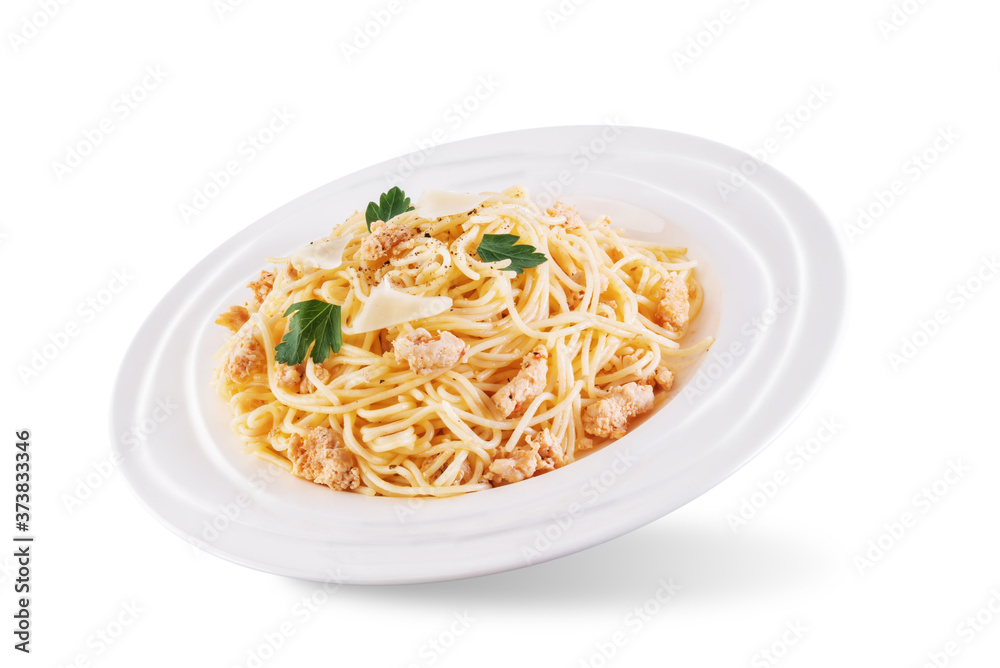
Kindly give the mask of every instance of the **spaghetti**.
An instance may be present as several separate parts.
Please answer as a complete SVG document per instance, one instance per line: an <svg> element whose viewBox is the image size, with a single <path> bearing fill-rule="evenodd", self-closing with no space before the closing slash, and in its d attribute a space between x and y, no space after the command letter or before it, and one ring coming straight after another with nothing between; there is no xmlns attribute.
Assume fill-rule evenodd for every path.
<svg viewBox="0 0 1000 668"><path fill-rule="evenodd" d="M679 343L701 308L703 293L684 248L627 239L605 218L584 222L573 208L558 202L546 211L535 205L520 187L482 194L478 204L461 213L432 217L420 207L367 225L365 213L356 212L330 234L343 250L338 266L313 266L285 258L270 258L276 266L249 285L255 293L245 306L233 306L216 321L234 330L222 352L215 383L234 413L233 428L251 452L299 476L338 489L385 496L451 496L516 482L571 463L586 449L626 433L629 420L667 401L677 361L709 348L711 338L682 349ZM314 356L295 366L277 362L275 348L289 332L289 307L310 300L339 305L344 344L317 363ZM425 317L364 331L356 324L370 317L378 291L413 297L450 299L451 307ZM506 260L486 261L476 252L491 235L510 235L544 257L541 264L515 272Z"/></svg>

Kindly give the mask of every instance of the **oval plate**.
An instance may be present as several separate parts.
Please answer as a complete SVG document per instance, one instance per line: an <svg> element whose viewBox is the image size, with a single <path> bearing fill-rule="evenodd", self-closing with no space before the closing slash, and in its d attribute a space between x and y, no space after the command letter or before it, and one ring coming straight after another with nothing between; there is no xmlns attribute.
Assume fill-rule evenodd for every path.
<svg viewBox="0 0 1000 668"><path fill-rule="evenodd" d="M838 338L845 309L845 272L839 243L821 211L793 182L765 165L724 202L718 190L748 155L703 139L654 129L607 126L573 126L516 131L452 143L375 165L308 193L259 220L223 244L186 275L154 309L124 356L113 399L110 432L125 475L141 502L171 530L213 554L264 571L310 580L381 584L438 581L498 572L557 558L616 537L667 514L715 486L748 461L780 433L809 398ZM213 324L216 314L247 297L245 283L272 258L329 233L330 228L388 188L391 175L402 166L411 173L398 184L414 198L426 188L473 192L523 184L537 201L547 205L555 196L578 204L586 215L606 214L636 237L688 246L706 290L706 304L687 343L708 332L716 336L714 347L680 375L670 402L621 439L564 468L513 485L448 499L407 500L338 493L298 479L247 454L230 428L229 407L208 387L226 331ZM151 419L156 426L142 442L122 436ZM179 406L159 423L158 401Z"/></svg>

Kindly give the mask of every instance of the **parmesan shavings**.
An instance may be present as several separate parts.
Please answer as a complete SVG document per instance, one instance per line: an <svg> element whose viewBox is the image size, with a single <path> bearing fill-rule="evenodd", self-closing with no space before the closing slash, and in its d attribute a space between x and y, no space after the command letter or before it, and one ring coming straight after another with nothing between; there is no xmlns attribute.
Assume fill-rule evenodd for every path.
<svg viewBox="0 0 1000 668"><path fill-rule="evenodd" d="M490 193L461 193L433 190L425 190L416 205L415 213L419 217L432 220L442 217L466 213L475 208L491 197Z"/></svg>
<svg viewBox="0 0 1000 668"><path fill-rule="evenodd" d="M289 257L289 262L298 270L314 269L330 270L339 267L343 262L343 252L351 241L351 237L339 237L332 236L309 243L295 250Z"/></svg>
<svg viewBox="0 0 1000 668"><path fill-rule="evenodd" d="M373 288L367 301L362 308L361 312L353 321L349 333L358 334L378 330L406 322L411 322L434 316L450 309L454 303L450 297L442 296L429 297L413 295L395 290L389 286L387 282L383 282Z"/></svg>

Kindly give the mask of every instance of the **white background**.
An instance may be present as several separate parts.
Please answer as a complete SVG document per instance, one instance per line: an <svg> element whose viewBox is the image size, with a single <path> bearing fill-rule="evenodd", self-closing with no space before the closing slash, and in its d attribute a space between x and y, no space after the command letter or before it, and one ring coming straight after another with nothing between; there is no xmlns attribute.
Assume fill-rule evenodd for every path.
<svg viewBox="0 0 1000 668"><path fill-rule="evenodd" d="M317 0L157 3L8 0L1 16L2 138L1 257L6 288L2 498L12 499L13 431L28 427L33 433L33 653L12 650L13 561L6 547L0 560L5 665L204 666L267 665L866 666L995 665L1000 652L1000 559L997 433L998 285L989 261L1000 247L996 208L1000 5L982 0L901 3L892 27L893 2L759 0L691 3L622 1L477 3L454 0L328 4ZM525 127L608 122L663 128L699 135L747 150L770 146L768 160L808 190L843 235L852 295L845 339L818 394L784 434L739 473L684 508L630 535L556 562L468 581L406 587L343 587L329 595L314 585L256 572L195 551L143 511L109 459L108 400L123 350L155 303L200 258L249 223L308 190L437 137L452 140ZM180 210L232 158L242 169L199 214L186 221ZM276 108L295 117L252 161L239 149L243 140L266 126ZM68 173L57 165L105 120L111 131ZM35 376L19 372L51 339L66 343ZM345 53L374 13L388 23L355 52ZM655 603L661 580L680 587L671 602ZM287 622L292 631L275 652L264 644ZM865 230L856 226L859 206L877 212ZM795 450L820 437L808 462ZM325 598L306 619L301 601ZM926 170L912 161L926 152Z"/></svg>

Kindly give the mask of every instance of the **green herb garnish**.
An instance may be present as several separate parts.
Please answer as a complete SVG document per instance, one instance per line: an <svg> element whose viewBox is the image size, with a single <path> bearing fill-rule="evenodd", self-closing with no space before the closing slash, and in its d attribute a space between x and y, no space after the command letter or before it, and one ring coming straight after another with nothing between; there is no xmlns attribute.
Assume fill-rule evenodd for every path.
<svg viewBox="0 0 1000 668"><path fill-rule="evenodd" d="M315 342L310 356L314 363L319 364L327 358L331 351L337 353L342 345L341 306L318 300L309 300L292 304L283 315L287 317L292 313L289 323L289 330L275 348L276 360L287 365L295 365L303 362L311 345Z"/></svg>
<svg viewBox="0 0 1000 668"><path fill-rule="evenodd" d="M485 234L477 249L477 253L482 261L493 262L510 259L511 263L503 270L511 270L521 275L523 269L535 267L547 261L547 257L530 245L514 245L519 239L518 235L502 234L497 235Z"/></svg>
<svg viewBox="0 0 1000 668"><path fill-rule="evenodd" d="M374 202L370 202L366 210L366 222L369 232L371 231L371 224L377 220L388 221L392 218L400 214L413 209L415 207L410 206L410 200L399 187L393 187L387 192L382 194L379 199L379 205Z"/></svg>

